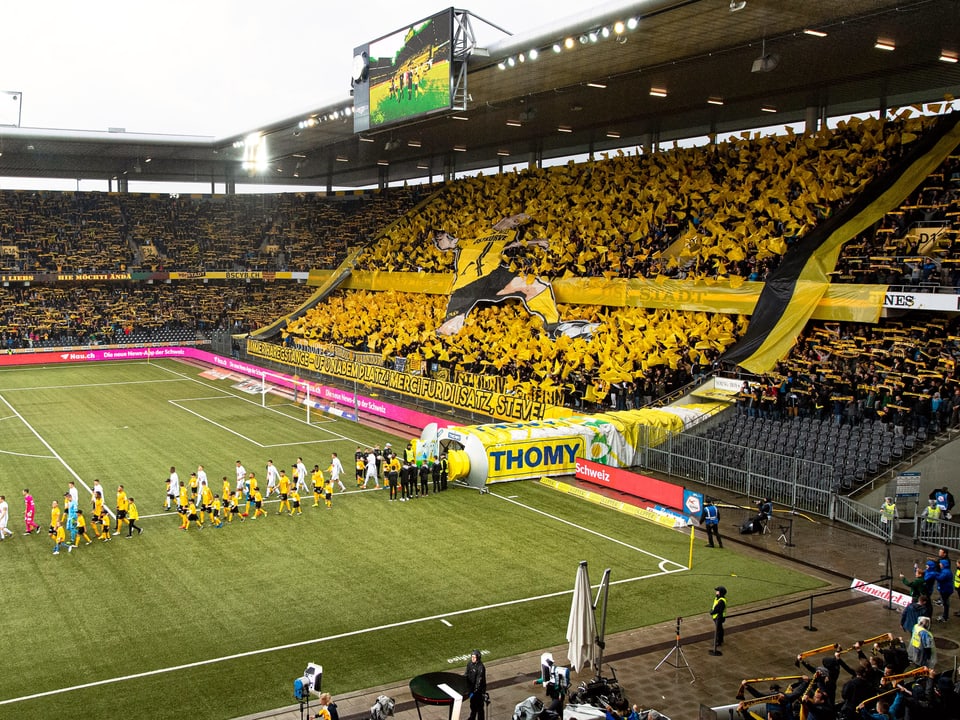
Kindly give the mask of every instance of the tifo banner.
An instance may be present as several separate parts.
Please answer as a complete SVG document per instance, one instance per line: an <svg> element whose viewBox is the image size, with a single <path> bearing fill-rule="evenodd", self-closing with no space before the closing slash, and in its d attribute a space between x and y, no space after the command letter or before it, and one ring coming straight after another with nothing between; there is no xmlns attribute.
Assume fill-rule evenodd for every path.
<svg viewBox="0 0 960 720"><path fill-rule="evenodd" d="M508 395L473 387L464 386L441 380L353 362L343 358L326 356L315 352L282 346L252 339L247 339L247 352L251 355L300 369L317 372L390 390L414 397L438 402L462 409L482 413L499 419L528 421L542 419L546 410L560 398L548 397L549 402L536 400L526 396Z"/></svg>

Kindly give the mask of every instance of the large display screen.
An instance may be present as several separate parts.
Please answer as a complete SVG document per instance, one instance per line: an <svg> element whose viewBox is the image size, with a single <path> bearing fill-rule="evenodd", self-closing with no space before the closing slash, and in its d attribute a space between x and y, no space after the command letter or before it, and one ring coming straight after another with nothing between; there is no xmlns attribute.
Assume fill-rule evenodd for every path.
<svg viewBox="0 0 960 720"><path fill-rule="evenodd" d="M453 8L449 8L428 18L355 49L354 96L354 131L359 132L399 122L428 113L450 109L452 105L451 69L453 19ZM364 73L358 67L365 64Z"/></svg>

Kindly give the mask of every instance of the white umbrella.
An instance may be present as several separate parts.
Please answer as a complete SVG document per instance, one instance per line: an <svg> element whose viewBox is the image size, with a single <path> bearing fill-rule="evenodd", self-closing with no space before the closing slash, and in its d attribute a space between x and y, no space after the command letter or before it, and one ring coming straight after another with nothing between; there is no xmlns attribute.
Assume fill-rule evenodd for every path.
<svg viewBox="0 0 960 720"><path fill-rule="evenodd" d="M595 667L598 648L595 616L591 596L591 588L586 561L581 561L577 571L566 637L569 643L568 659L572 668L576 671L587 665Z"/></svg>

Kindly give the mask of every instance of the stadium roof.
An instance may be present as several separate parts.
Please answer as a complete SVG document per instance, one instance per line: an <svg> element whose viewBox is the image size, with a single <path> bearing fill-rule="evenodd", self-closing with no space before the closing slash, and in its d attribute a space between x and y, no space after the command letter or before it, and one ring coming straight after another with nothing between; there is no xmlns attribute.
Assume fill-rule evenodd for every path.
<svg viewBox="0 0 960 720"><path fill-rule="evenodd" d="M960 93L960 2L956 0L806 0L646 0L610 4L602 14L584 15L508 37L485 48L474 47L467 61L467 109L439 114L358 136L343 109L352 106L351 98L255 129L267 135L270 161L266 175L249 176L239 168L243 149L234 145L244 136L223 138L0 127L0 176L173 182L266 183L359 187L497 166L640 145L772 125L791 124L800 129L805 120L940 100ZM615 21L638 20L636 29L613 32ZM573 47L555 54L551 46L571 37ZM313 127L299 127L308 116L329 118ZM540 51L536 61L528 59L533 47ZM652 88L665 91L666 97L650 95ZM499 69L512 58L515 66Z"/></svg>

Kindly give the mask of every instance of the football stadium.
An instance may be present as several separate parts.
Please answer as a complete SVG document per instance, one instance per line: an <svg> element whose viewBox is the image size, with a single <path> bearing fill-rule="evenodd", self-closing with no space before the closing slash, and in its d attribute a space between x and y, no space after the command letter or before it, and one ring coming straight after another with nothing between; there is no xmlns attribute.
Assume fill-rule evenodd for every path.
<svg viewBox="0 0 960 720"><path fill-rule="evenodd" d="M19 110L0 116L0 247L0 418L0 557L4 605L0 718L250 718L348 720L562 720L960 718L960 525L952 515L960 443L960 157L960 2L941 0L786 3L775 0L643 0L610 3L508 34L510 18L483 18L468 9L413 7L404 26L342 28L354 47L339 99L223 138L33 127L20 123L21 91L0 90ZM18 182L55 184L69 178L77 189L22 189Z"/></svg>

